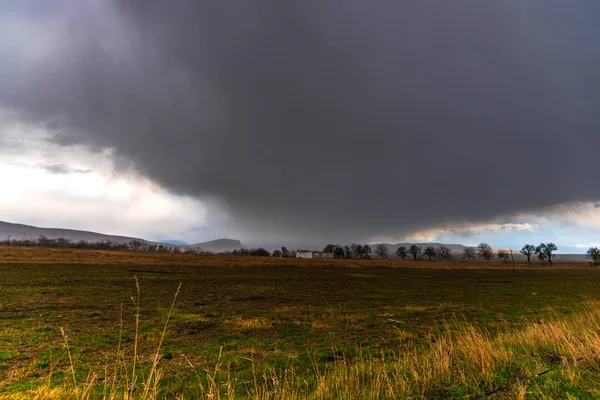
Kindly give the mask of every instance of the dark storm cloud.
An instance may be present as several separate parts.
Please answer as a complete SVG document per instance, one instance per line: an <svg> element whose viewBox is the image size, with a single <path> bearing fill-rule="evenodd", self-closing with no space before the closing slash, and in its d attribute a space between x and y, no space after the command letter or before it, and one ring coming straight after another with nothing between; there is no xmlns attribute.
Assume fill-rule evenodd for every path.
<svg viewBox="0 0 600 400"><path fill-rule="evenodd" d="M528 2L513 0L493 2L385 1L182 1L135 0L129 1L74 3L59 2L41 12L17 10L12 18L49 26L50 39L20 33L46 50L41 57L23 57L14 49L16 60L1 70L10 71L9 79L0 82L0 103L30 119L59 121L59 142L113 148L123 167L132 167L174 192L217 200L243 231L262 237L290 237L308 240L355 240L402 233L447 223L486 220L500 215L567 202L600 199L596 153L600 142L600 45L600 3L595 0Z"/></svg>

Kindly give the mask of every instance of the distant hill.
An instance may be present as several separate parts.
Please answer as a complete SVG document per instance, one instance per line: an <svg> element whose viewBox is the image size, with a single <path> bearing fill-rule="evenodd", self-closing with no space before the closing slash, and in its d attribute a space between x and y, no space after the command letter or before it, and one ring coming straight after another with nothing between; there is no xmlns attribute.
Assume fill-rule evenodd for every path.
<svg viewBox="0 0 600 400"><path fill-rule="evenodd" d="M156 241L159 243L164 243L174 245L186 245L189 244L184 241L178 240L172 239L174 240L168 239L163 239Z"/></svg>
<svg viewBox="0 0 600 400"><path fill-rule="evenodd" d="M191 249L198 249L210 251L215 252L220 252L231 251L237 249L245 248L239 240L227 239L218 239L212 241L181 246L182 250Z"/></svg>
<svg viewBox="0 0 600 400"><path fill-rule="evenodd" d="M0 221L0 240L5 240L9 238L12 240L35 240L41 235L51 239L63 238L73 241L77 241L84 240L90 242L103 242L108 241L120 243L128 243L133 240L136 240L149 243L156 243L139 238L105 234L87 231L55 228L44 228L21 224ZM220 252L243 248L244 247L239 240L225 239L220 239L191 245L180 245L183 251L187 248L198 248L207 251ZM174 243L163 242L164 244L175 245Z"/></svg>
<svg viewBox="0 0 600 400"><path fill-rule="evenodd" d="M0 239L3 240L10 238L12 240L36 240L41 234L50 239L63 238L74 241L85 240L91 242L95 242L108 241L122 243L127 243L133 240L146 241L139 238L114 235L110 235L93 232L77 230L54 228L42 228L28 225L4 222L0 220Z"/></svg>

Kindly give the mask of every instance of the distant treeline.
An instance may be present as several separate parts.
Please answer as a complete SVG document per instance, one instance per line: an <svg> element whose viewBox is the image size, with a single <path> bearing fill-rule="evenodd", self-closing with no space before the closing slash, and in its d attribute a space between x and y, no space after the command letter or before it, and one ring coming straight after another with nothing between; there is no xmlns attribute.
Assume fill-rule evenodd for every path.
<svg viewBox="0 0 600 400"><path fill-rule="evenodd" d="M372 253L382 260L390 257L388 246L384 244L376 244L373 249L368 245L355 244L345 246L330 244L324 248L323 252L331 253L334 258L359 259L370 259ZM402 246L397 248L393 256L403 260L407 258L418 260L424 259L449 261L455 258L450 248L443 245L437 247L431 246L419 246L414 244L408 247ZM462 253L459 257L466 260L482 259L488 262L495 258L503 262L514 261L514 255L512 250L499 249L496 253L488 243L483 242L476 246L470 246L464 247ZM552 242L541 243L537 246L528 243L518 252L526 257L528 263L532 262L530 257L535 256L542 262L547 262L552 265L558 247ZM592 246L586 253L586 257L596 266L600 266L600 249Z"/></svg>
<svg viewBox="0 0 600 400"><path fill-rule="evenodd" d="M353 244L344 246L329 244L322 251L332 253L334 258L345 258L350 259L371 258L371 253L381 259L391 258L388 246L384 244L376 244L373 249L368 245ZM393 256L400 259L412 258L414 260L422 260L420 259L449 261L455 258L450 248L443 245L437 247L431 246L419 246L414 244L408 247L402 246L397 248ZM474 260L479 258L488 262L496 257L504 262L508 262L513 256L512 252L501 249L495 253L490 245L486 243L481 243L475 247L464 247L461 257L467 260ZM542 243L538 246L527 244L519 252L526 256L529 263L534 254L541 260L548 261L551 265L553 260L557 246L553 243Z"/></svg>
<svg viewBox="0 0 600 400"><path fill-rule="evenodd" d="M263 248L239 249L217 253L197 247L185 247L183 251L180 246L164 244L149 243L141 240L133 240L126 243L107 240L106 241L92 242L84 240L74 241L63 238L50 239L41 234L37 240L22 240L8 239L0 241L0 245L11 246L62 248L159 253L206 255L223 255L269 257L285 257L296 258L296 252L307 251L283 248L270 252ZM373 254L380 259L390 258L388 246L384 244L377 244L372 248L367 244L363 245L354 243L350 245L340 245L328 244L322 252L332 254L333 258L342 259L371 259ZM402 246L398 247L393 256L403 260L407 258L448 261L454 259L454 255L449 247L442 245L437 247L412 245L408 247ZM481 243L475 247L464 247L460 258L467 260L481 259L489 262L496 257L505 263L514 258L513 252L501 249L495 252L489 244ZM527 244L519 251L530 264L532 256L536 256L540 261L546 261L552 265L558 247L552 242L537 245ZM600 266L600 249L592 246L586 253L587 258L596 266Z"/></svg>
<svg viewBox="0 0 600 400"><path fill-rule="evenodd" d="M205 250L200 247L186 247L183 249L179 246L174 245L150 243L139 240L133 240L126 243L107 240L98 242L82 240L74 241L63 238L50 239L43 235L40 235L37 240L22 240L8 239L0 241L0 245L9 246L57 248L84 249L114 251L126 251L154 253L190 254L199 255L236 255L259 256L270 256L271 254L264 248L235 250L232 252L222 252L216 253L211 251Z"/></svg>

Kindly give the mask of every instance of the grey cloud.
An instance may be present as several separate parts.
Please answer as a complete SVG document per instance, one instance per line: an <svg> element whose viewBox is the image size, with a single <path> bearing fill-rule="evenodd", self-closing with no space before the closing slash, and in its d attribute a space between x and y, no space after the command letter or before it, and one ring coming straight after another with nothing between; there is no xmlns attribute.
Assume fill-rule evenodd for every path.
<svg viewBox="0 0 600 400"><path fill-rule="evenodd" d="M50 173L55 174L87 174L93 171L90 169L83 169L70 167L64 164L54 164L50 165L38 165L37 167L42 169Z"/></svg>
<svg viewBox="0 0 600 400"><path fill-rule="evenodd" d="M296 241L357 240L402 233L453 222L484 221L505 214L568 202L600 199L600 190L596 184L600 120L600 53L598 49L600 4L596 0L528 2L513 0L499 2L367 1L233 1L181 0L176 3L153 0L134 0L126 2L56 2L42 11L18 10L13 17L36 25L42 20L54 29L54 48L40 60L27 58L0 85L0 104L30 119L61 121L59 143L113 148L122 168L133 168L172 191L211 200L227 211L236 227L248 237Z"/></svg>

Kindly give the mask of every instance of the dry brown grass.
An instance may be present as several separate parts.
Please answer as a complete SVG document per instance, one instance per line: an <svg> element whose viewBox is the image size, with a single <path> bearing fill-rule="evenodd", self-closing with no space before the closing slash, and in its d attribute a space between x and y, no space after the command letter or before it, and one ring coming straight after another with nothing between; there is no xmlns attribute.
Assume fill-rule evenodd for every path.
<svg viewBox="0 0 600 400"><path fill-rule="evenodd" d="M272 321L270 321L265 318L260 317L256 318L249 318L238 315L227 319L224 322L225 324L232 325L237 328L242 329L267 329L272 327Z"/></svg>
<svg viewBox="0 0 600 400"><path fill-rule="evenodd" d="M410 305L403 307L405 310L418 313L419 312L424 312L431 308L431 307L424 306L418 305Z"/></svg>
<svg viewBox="0 0 600 400"><path fill-rule="evenodd" d="M527 394L541 398L557 398L552 394L553 384L558 378L562 385L577 388L600 399L600 380L597 375L592 379L584 374L590 370L598 371L598 357L600 353L600 302L590 302L585 309L570 318L556 314L554 319L544 322L533 322L524 329L500 334L494 337L470 326L457 326L438 337L426 349L409 351L387 360L363 360L357 363L343 363L319 376L316 397L323 399L334 398L338 395L351 393L351 398L424 398L433 397L456 398L460 392L466 396L483 382L498 382L500 377L508 387L508 398L524 398L527 386L509 387L519 379L544 371L551 365L555 367L581 357L585 360L579 365L561 370L532 383Z"/></svg>
<svg viewBox="0 0 600 400"><path fill-rule="evenodd" d="M546 321L533 321L523 329L492 335L468 325L456 324L422 348L413 348L404 352L390 355L360 357L351 361L343 359L324 369L314 368L315 386L309 387L299 379L292 366L281 372L270 371L254 375L254 381L248 385L243 397L251 399L297 399L310 398L322 400L336 399L467 398L503 384L508 388L499 397L512 399L545 398L577 398L577 393L586 398L600 398L600 386L598 358L600 354L600 301L590 301L578 312L568 316L556 313ZM156 380L148 379L144 391L134 392L121 384L129 382L129 374L115 375L112 380L122 383L115 385L98 382L96 375L74 387L40 387L25 393L0 396L3 399L23 399L28 398L44 400L73 399L149 399L164 398L160 393L161 368L154 364ZM214 370L206 371L204 377L198 376L198 399L235 399L241 394L235 388L240 384L230 373L223 379L221 366L218 362ZM581 356L585 360L574 366L562 369L523 385L513 385L520 379L573 360ZM264 327L264 321L234 318L242 327ZM252 362L261 354L253 349L246 349ZM564 389L569 388L571 393L564 395ZM126 367L115 371L129 371Z"/></svg>
<svg viewBox="0 0 600 400"><path fill-rule="evenodd" d="M0 399L136 399L177 398L223 399L284 399L469 398L583 355L587 360L510 390L497 398L599 398L600 301L580 302L597 297L598 277L593 270L556 271L556 267L511 274L502 263L490 269L488 263L352 260L364 269L312 267L346 266L347 260L310 260L226 257L1 247L0 274L6 284L0 296L0 311L6 316L0 337L11 354L0 363ZM165 352L159 347L165 331L162 321L169 316L168 300L180 279L184 281L182 296L173 312L173 327L166 332ZM129 342L118 345L100 333L119 333L119 302L125 299ZM57 367L35 366L43 359L39 349L54 347L53 357L66 352L66 345L72 346L74 369L66 355ZM130 279L143 270L140 343L137 351L139 292ZM63 325L68 338L57 345L50 326ZM440 270L399 269L421 265ZM220 355L216 365L211 350ZM75 385L71 378L73 369L77 372Z"/></svg>
<svg viewBox="0 0 600 400"><path fill-rule="evenodd" d="M317 331L326 331L332 328L332 324L322 319L313 319L311 322L311 329Z"/></svg>
<svg viewBox="0 0 600 400"><path fill-rule="evenodd" d="M214 256L183 254L88 250L28 247L8 246L0 246L0 263L11 264L22 264L95 265L149 265L153 266L160 265L174 266L179 265L196 265L222 267L255 266L294 266L301 267L338 266L361 268L370 266L404 268L463 269L512 269L511 263L471 261L458 260L452 261L399 260L395 259L382 260L378 259L364 260L330 259L303 259L266 257ZM567 263L553 265L551 269L592 268L586 263ZM549 265L541 263L516 263L517 269L539 269ZM355 276L369 279L369 274L362 273Z"/></svg>

